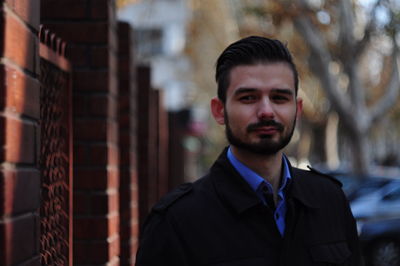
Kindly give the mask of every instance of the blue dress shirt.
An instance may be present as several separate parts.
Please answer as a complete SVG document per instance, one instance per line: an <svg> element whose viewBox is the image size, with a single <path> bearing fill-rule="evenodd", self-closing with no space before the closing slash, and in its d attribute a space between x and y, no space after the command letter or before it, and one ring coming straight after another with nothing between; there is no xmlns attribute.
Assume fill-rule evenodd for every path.
<svg viewBox="0 0 400 266"><path fill-rule="evenodd" d="M238 160L233 154L229 146L227 156L230 162L234 167L246 181L264 204L264 205L268 205L264 196L263 197L262 189L265 185L267 187L270 193L273 193L272 185L259 175ZM285 227L285 219L286 215L287 207L285 196L285 189L288 185L291 179L291 177L287 160L285 156L283 156L283 170L282 181L278 191L278 202L275 209L274 213L274 217L277 227L279 231L282 236L284 235Z"/></svg>

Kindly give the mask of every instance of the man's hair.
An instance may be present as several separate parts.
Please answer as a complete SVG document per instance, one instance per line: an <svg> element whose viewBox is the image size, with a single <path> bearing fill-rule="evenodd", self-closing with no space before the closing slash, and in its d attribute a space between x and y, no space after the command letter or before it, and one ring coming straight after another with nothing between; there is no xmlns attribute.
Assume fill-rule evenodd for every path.
<svg viewBox="0 0 400 266"><path fill-rule="evenodd" d="M270 39L265 37L251 36L242 39L233 43L226 48L219 57L216 63L216 72L215 76L218 87L218 98L225 103L226 97L226 92L229 85L229 75L232 68L241 65L254 65L260 63L269 63L286 62L293 72L295 85L295 91L297 95L299 79L297 70L292 58L291 54L286 45L278 40Z"/></svg>

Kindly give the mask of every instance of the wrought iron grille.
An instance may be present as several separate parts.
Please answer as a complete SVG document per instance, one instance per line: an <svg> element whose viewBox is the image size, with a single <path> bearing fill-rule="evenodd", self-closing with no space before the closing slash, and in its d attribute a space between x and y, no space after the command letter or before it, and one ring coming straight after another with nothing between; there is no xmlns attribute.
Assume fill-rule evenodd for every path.
<svg viewBox="0 0 400 266"><path fill-rule="evenodd" d="M71 239L70 224L72 217L70 217L70 200L72 196L70 161L70 136L71 132L70 119L71 113L69 91L69 81L70 75L48 61L41 58L40 65L40 70L41 90L40 94L41 138L40 164L41 168L42 200L40 213L41 217L41 236L40 240L41 250L41 265L70 265Z"/></svg>

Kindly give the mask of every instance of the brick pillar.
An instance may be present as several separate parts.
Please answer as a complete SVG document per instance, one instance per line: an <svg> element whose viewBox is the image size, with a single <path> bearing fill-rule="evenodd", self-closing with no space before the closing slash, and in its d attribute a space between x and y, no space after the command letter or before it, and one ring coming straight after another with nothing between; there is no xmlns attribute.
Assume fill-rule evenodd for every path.
<svg viewBox="0 0 400 266"><path fill-rule="evenodd" d="M121 254L120 265L134 265L138 239L138 195L136 151L136 125L137 121L136 100L135 68L134 63L132 45L133 47L132 36L133 38L132 30L129 24L120 22L118 27L119 59L119 133L120 159L120 237Z"/></svg>
<svg viewBox="0 0 400 266"><path fill-rule="evenodd" d="M70 44L67 55L70 59L74 69L73 76L73 84L74 174L74 265L118 265L120 249L119 230L119 168L117 105L117 48L115 8L114 0L98 0L94 1L86 0L41 0L42 24Z"/></svg>
<svg viewBox="0 0 400 266"><path fill-rule="evenodd" d="M158 195L157 182L158 166L157 145L157 138L158 120L157 122L158 103L154 99L154 91L151 87L151 72L149 67L145 66L139 66L137 69L137 117L138 127L137 134L138 172L139 196L139 222L142 224L153 204L157 201Z"/></svg>
<svg viewBox="0 0 400 266"><path fill-rule="evenodd" d="M163 102L163 94L162 90L155 90L154 93L155 99L157 103L155 107L157 111L157 118L158 123L157 128L157 145L158 167L157 179L158 187L158 198L160 198L166 194L170 190L169 185L169 176L168 172L169 164L169 159L165 156L169 151L169 141L168 118L168 114L164 107Z"/></svg>
<svg viewBox="0 0 400 266"><path fill-rule="evenodd" d="M183 110L175 112L170 112L168 116L169 128L169 151L168 155L169 161L169 169L168 167L169 175L169 188L171 189L177 186L185 181L185 171L184 167L186 159L184 146L182 145L182 141L187 134L188 129L188 125L190 118L190 114L189 110Z"/></svg>
<svg viewBox="0 0 400 266"><path fill-rule="evenodd" d="M39 122L40 108L39 104L40 86L38 79L39 71L39 59L37 34L39 29L40 1L9 1L0 1L0 58L0 176L0 265L40 265L39 245L40 229L39 213L40 195L40 175L38 162L39 148Z"/></svg>

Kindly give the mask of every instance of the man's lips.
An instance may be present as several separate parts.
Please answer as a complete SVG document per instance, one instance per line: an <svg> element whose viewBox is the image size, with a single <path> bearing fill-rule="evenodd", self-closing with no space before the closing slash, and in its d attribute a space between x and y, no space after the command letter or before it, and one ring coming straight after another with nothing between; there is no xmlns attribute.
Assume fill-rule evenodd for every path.
<svg viewBox="0 0 400 266"><path fill-rule="evenodd" d="M264 134L274 134L280 131L279 130L277 127L258 127L260 128L256 128L252 130L254 132Z"/></svg>
<svg viewBox="0 0 400 266"><path fill-rule="evenodd" d="M278 132L283 131L283 125L275 121L271 120L267 121L261 121L257 123L252 124L247 127L247 131L250 132L255 132L265 134L274 134Z"/></svg>

